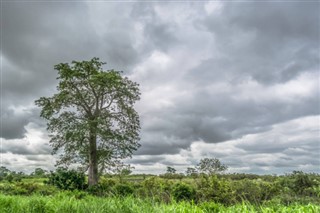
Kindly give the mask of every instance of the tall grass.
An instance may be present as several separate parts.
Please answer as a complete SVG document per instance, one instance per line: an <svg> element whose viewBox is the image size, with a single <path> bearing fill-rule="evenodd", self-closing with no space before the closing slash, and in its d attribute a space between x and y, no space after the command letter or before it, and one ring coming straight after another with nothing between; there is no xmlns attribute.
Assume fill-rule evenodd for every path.
<svg viewBox="0 0 320 213"><path fill-rule="evenodd" d="M320 207L312 204L306 205L295 205L285 206L281 205L255 206L244 203L227 207L220 204L212 203L208 202L197 205L191 202L173 202L169 204L158 203L150 199L141 199L130 197L108 197L106 198L96 197L84 194L74 194L62 192L52 196L47 196L45 197L37 195L28 196L12 196L0 195L0 213L17 213L21 212L28 213L52 213L56 212L63 213L98 213L102 212L115 213L129 213L133 212L144 213L163 213L167 212L184 213L207 213L224 212L228 213L241 212L255 212L270 213L277 212L281 213L292 212L300 212L315 213L320 212Z"/></svg>

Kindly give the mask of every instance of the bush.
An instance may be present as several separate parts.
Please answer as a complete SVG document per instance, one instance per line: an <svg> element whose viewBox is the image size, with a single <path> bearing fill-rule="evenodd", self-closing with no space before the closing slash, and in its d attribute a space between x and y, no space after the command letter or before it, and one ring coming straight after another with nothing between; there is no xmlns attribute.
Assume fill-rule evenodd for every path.
<svg viewBox="0 0 320 213"><path fill-rule="evenodd" d="M82 190L87 188L87 184L84 182L86 182L85 175L84 173L73 170L68 170L64 168L58 168L55 172L51 172L51 173L48 178L49 179L45 183L56 186L60 189L67 190Z"/></svg>
<svg viewBox="0 0 320 213"><path fill-rule="evenodd" d="M254 180L242 179L244 180L234 181L232 183L233 187L232 187L235 191L235 196L237 201L247 201L251 203L260 204L265 201L266 201L270 200L276 196L280 193L280 185L276 182L267 182L260 179Z"/></svg>
<svg viewBox="0 0 320 213"><path fill-rule="evenodd" d="M256 182L252 180L244 179L242 180L233 182L233 188L235 191L235 195L236 199L238 202L247 201L251 203L256 203L256 204L260 203L262 195L261 194L260 188L257 182Z"/></svg>
<svg viewBox="0 0 320 213"><path fill-rule="evenodd" d="M0 193L8 195L31 195L33 194L48 195L56 194L57 190L55 187L46 185L40 185L35 183L31 183L19 182L15 184L6 184L0 185Z"/></svg>
<svg viewBox="0 0 320 213"><path fill-rule="evenodd" d="M294 171L291 176L293 179L292 185L289 187L298 195L304 195L309 194L307 190L317 186L317 182L312 180L309 175L300 171Z"/></svg>
<svg viewBox="0 0 320 213"><path fill-rule="evenodd" d="M164 179L157 177L151 177L146 179L141 183L141 187L136 187L137 189L135 193L138 196L144 198L149 198L151 197L154 201L167 203L171 202L171 192L174 181L172 180Z"/></svg>
<svg viewBox="0 0 320 213"><path fill-rule="evenodd" d="M213 201L217 203L228 204L226 205L233 204L235 200L233 191L232 190L231 186L230 181L223 179L219 180L217 176L216 175L212 176L208 176L204 175L197 182L197 200L201 202L208 201Z"/></svg>
<svg viewBox="0 0 320 213"><path fill-rule="evenodd" d="M162 174L158 176L165 179L178 179L180 180L184 178L185 177L184 174L180 173L164 173L166 174Z"/></svg>
<svg viewBox="0 0 320 213"><path fill-rule="evenodd" d="M28 195L28 191L27 190L20 187L16 187L12 184L3 184L5 185L0 185L0 192L1 194L10 195Z"/></svg>
<svg viewBox="0 0 320 213"><path fill-rule="evenodd" d="M87 192L93 195L98 196L103 196L112 195L113 193L113 187L119 182L111 178L101 177L98 184L93 186L91 186L87 188Z"/></svg>
<svg viewBox="0 0 320 213"><path fill-rule="evenodd" d="M196 195L194 188L189 185L188 185L184 183L177 183L173 188L172 192L173 196L174 197L176 201L187 200L193 200L195 197L195 193Z"/></svg>
<svg viewBox="0 0 320 213"><path fill-rule="evenodd" d="M126 184L118 184L114 186L115 190L115 191L117 195L124 196L131 195L134 191L132 187L130 185Z"/></svg>
<svg viewBox="0 0 320 213"><path fill-rule="evenodd" d="M118 183L115 179L109 178L101 177L99 183L99 184L103 190L109 190Z"/></svg>

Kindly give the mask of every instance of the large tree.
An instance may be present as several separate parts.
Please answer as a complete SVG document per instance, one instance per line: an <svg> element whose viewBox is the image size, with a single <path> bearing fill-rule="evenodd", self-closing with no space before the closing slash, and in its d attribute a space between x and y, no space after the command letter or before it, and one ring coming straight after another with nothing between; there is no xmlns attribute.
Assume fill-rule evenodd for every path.
<svg viewBox="0 0 320 213"><path fill-rule="evenodd" d="M42 97L34 102L41 107L41 116L48 121L47 128L50 133L50 144L53 148L53 154L60 153L60 159L57 164L69 165L73 163L79 163L87 167L89 175L88 180L89 187L98 183L98 174L111 165L113 160L118 160L131 156L133 151L139 147L139 134L140 126L138 113L134 109L134 103L140 98L140 94L138 84L121 75L121 72L113 70L104 71L102 67L105 63L100 62L98 58L94 58L89 61L74 61L70 64L66 63L60 63L54 67L58 72L58 78L59 82L57 88L58 92L51 97Z"/></svg>

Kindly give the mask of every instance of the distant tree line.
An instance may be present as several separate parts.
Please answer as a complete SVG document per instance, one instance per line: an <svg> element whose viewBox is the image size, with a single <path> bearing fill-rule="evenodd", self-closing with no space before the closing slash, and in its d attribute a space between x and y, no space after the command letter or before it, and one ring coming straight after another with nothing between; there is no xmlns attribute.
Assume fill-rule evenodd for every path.
<svg viewBox="0 0 320 213"><path fill-rule="evenodd" d="M185 175L191 177L195 178L199 176L200 175L211 175L219 174L227 170L228 168L229 167L221 163L219 159L215 158L204 158L200 160L200 162L194 167L188 167L186 171L185 170L185 174L183 173L176 173L177 170L173 167L167 165L167 169L166 173L161 175L161 177L168 178L175 178L180 179L184 177Z"/></svg>

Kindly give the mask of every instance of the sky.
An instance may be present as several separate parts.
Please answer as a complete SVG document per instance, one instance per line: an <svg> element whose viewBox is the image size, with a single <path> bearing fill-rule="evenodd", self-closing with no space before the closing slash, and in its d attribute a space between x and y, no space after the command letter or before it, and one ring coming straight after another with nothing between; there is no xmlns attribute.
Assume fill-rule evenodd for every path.
<svg viewBox="0 0 320 213"><path fill-rule="evenodd" d="M135 167L134 172L157 174L166 172L167 165L173 167L179 172L184 173L187 167L196 166L202 158L217 158L229 167L228 173L284 174L297 170L307 172L320 172L320 44L320 3L316 1L176 1L44 1L2 0L1 5L1 122L0 164L10 169L29 173L38 167L53 171L57 156L52 156L45 121L39 117L40 109L33 104L40 96L50 96L56 92L57 72L53 67L62 62L89 60L95 56L106 62L106 69L122 70L130 79L140 84L141 100L134 106L141 117L140 147L127 162Z"/></svg>

